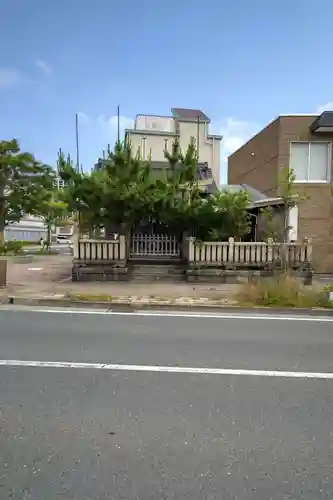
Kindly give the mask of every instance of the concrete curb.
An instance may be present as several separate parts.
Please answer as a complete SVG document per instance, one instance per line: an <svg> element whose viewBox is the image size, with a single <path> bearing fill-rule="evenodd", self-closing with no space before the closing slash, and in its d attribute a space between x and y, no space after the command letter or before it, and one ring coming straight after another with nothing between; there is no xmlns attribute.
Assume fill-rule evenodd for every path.
<svg viewBox="0 0 333 500"><path fill-rule="evenodd" d="M192 304L148 304L137 302L130 303L124 302L86 301L79 301L63 298L54 298L50 297L36 298L10 296L1 298L0 303L3 304L26 306L60 308L68 308L85 309L127 312L131 312L148 310L183 311L193 312L197 311L229 313L257 314L276 315L301 315L299 316L309 315L318 317L323 316L333 316L333 309L303 309L258 307L248 308L236 305L232 306L228 305L200 303Z"/></svg>

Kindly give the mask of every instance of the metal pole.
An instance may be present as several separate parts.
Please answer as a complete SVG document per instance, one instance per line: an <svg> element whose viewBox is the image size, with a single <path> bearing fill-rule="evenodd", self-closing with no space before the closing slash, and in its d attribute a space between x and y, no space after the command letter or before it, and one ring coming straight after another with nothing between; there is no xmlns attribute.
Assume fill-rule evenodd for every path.
<svg viewBox="0 0 333 500"><path fill-rule="evenodd" d="M117 141L119 144L120 138L120 107L118 104L117 111Z"/></svg>
<svg viewBox="0 0 333 500"><path fill-rule="evenodd" d="M76 112L76 169L78 173L80 168L79 151L79 138L78 121L78 115Z"/></svg>
<svg viewBox="0 0 333 500"><path fill-rule="evenodd" d="M196 146L197 152L197 161L199 164L199 145L200 129L200 115L198 115L197 120L197 148Z"/></svg>

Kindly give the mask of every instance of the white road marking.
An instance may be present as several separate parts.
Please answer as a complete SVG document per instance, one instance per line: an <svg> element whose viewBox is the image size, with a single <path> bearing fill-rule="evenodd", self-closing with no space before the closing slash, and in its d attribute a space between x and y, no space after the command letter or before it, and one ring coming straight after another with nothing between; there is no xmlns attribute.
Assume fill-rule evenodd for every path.
<svg viewBox="0 0 333 500"><path fill-rule="evenodd" d="M32 268L28 268L28 271L40 271L44 269L40 267L34 267Z"/></svg>
<svg viewBox="0 0 333 500"><path fill-rule="evenodd" d="M0 360L0 366L15 367L32 367L55 368L70 368L91 369L115 371L146 372L154 372L192 374L225 375L235 375L284 378L311 379L333 379L333 373L298 372L262 370L240 369L228 369L210 368L192 367L170 366L138 365L112 364L80 362L64 362L17 360Z"/></svg>
<svg viewBox="0 0 333 500"><path fill-rule="evenodd" d="M11 311L20 311L39 313L68 314L95 315L133 316L153 317L174 318L216 319L233 320L233 319L242 320L263 320L294 321L317 322L333 322L333 316L309 316L298 315L292 316L283 314L279 315L256 313L258 314L238 313L210 313L202 311L193 312L181 311L156 311L137 310L132 312L116 311L101 309L93 309L65 308L61 309L57 308L47 308L49 309L27 306L0 306L0 310ZM111 307L116 304L110 303L107 307ZM132 307L128 303L127 307Z"/></svg>

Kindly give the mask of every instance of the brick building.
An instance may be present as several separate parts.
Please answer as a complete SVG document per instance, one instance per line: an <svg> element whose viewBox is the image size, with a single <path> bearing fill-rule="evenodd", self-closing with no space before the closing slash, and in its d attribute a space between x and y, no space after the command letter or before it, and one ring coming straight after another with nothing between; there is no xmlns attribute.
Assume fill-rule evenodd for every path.
<svg viewBox="0 0 333 500"><path fill-rule="evenodd" d="M287 167L292 168L296 177L295 184L295 192L303 193L306 199L299 204L297 218L294 222L294 232L298 240L307 237L312 238L313 246L314 265L319 271L333 272L333 198L332 167L333 117L333 111L327 111L319 115L296 115L280 116L257 134L228 158L228 184L247 184L257 189L270 197L279 196L279 176L283 168Z"/></svg>

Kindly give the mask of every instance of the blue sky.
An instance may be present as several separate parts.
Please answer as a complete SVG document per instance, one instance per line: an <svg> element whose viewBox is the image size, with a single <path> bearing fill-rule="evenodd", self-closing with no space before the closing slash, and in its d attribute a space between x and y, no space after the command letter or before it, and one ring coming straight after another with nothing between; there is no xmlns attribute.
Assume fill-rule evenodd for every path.
<svg viewBox="0 0 333 500"><path fill-rule="evenodd" d="M115 141L116 127L115 113L119 103L123 126L129 125L137 113L168 114L171 107L198 107L211 117L213 132L224 134L223 158L280 113L315 113L320 109L333 107L333 75L331 39L333 12L333 0L322 0L316 6L313 0L281 0L277 2L262 0L212 0L208 2L196 0L121 0L0 0L1 31L0 36L0 139L19 138L24 149L32 151L41 161L54 164L59 146L66 152L75 153L75 113L80 112L80 153L84 168L90 168L104 146ZM225 180L225 163L221 174Z"/></svg>

